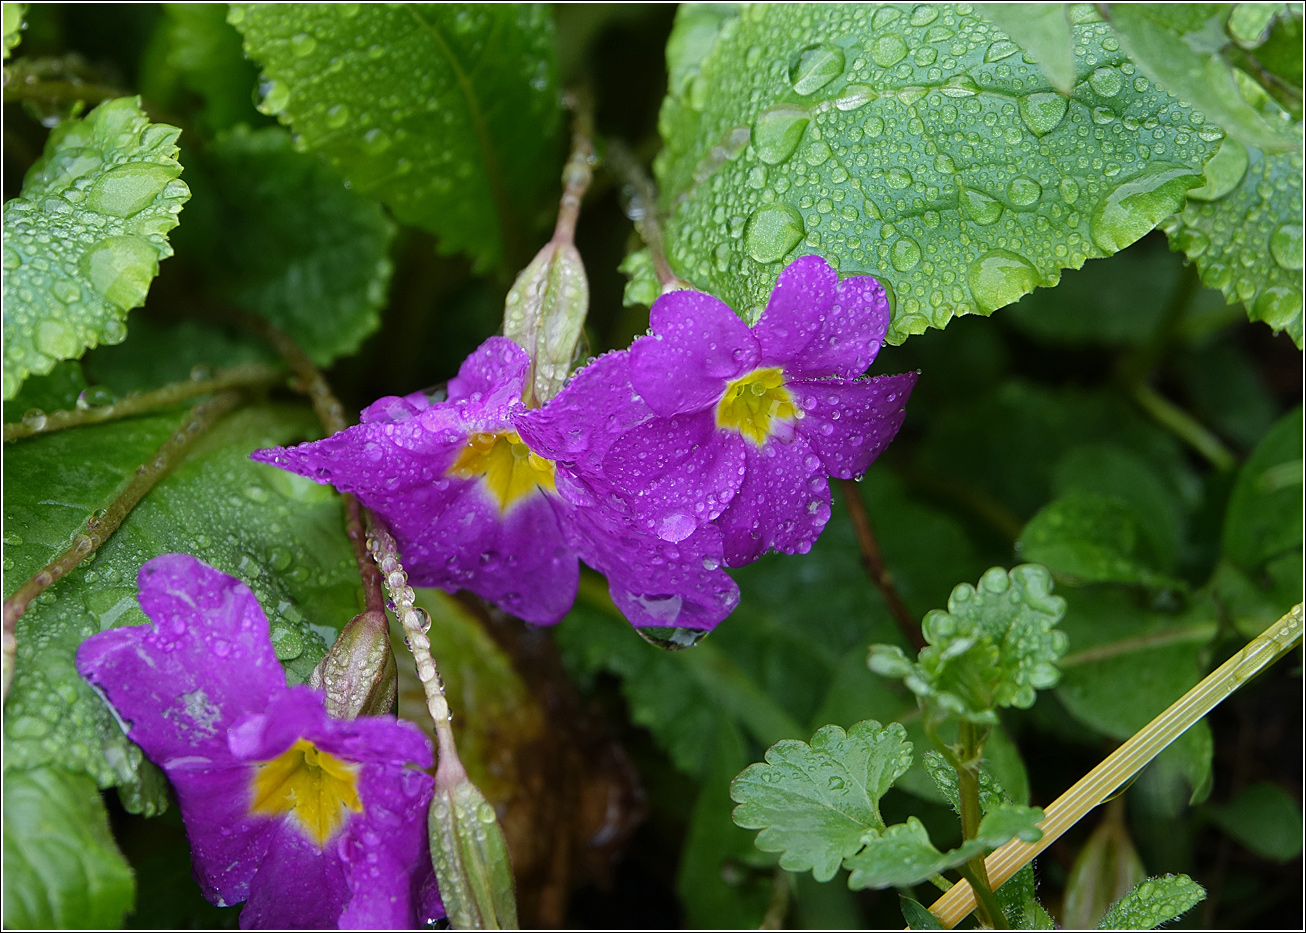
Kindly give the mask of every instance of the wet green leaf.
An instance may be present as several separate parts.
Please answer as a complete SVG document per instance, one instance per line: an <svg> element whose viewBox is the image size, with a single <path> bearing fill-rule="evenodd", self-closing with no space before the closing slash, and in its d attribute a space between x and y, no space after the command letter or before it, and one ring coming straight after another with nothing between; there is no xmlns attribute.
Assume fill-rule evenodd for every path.
<svg viewBox="0 0 1306 933"><path fill-rule="evenodd" d="M243 34L246 52L263 66L260 108L290 126L308 149L321 153L357 191L385 202L399 219L436 233L445 252L467 251L481 269L517 256L546 194L556 183L561 156L560 121L551 14L543 5L413 4L236 4L232 4L229 20Z"/></svg>
<svg viewBox="0 0 1306 933"><path fill-rule="evenodd" d="M960 800L957 783L957 773L938 752L931 750L923 753L922 762L926 772L955 812L960 814ZM986 813L1004 803L1013 802L1002 786L994 777L988 767L981 766L979 774L979 798L981 813Z"/></svg>
<svg viewBox="0 0 1306 933"><path fill-rule="evenodd" d="M82 775L55 768L6 772L4 780L3 905L7 929L118 929L136 897L134 876L115 844L101 797L93 781Z"/></svg>
<svg viewBox="0 0 1306 933"><path fill-rule="evenodd" d="M1079 851L1067 878L1061 919L1067 928L1088 929L1096 925L1111 905L1124 896L1147 876L1144 867L1122 818L1123 810L1107 809L1106 814Z"/></svg>
<svg viewBox="0 0 1306 933"><path fill-rule="evenodd" d="M48 373L57 361L77 358L89 347L123 340L125 312L142 304L161 259L173 255L166 234L177 225L177 215L189 195L177 158L177 128L148 122L136 97L105 101L84 119L69 119L52 130L43 155L27 172L21 195L4 204L4 337L3 396L11 399L29 374Z"/></svg>
<svg viewBox="0 0 1306 933"><path fill-rule="evenodd" d="M699 22L708 14L684 11L668 47L695 50L669 59L672 80L659 122L665 147L655 166L666 211L669 258L677 274L722 298L745 318L756 319L783 264L803 254L820 253L844 274L873 274L889 287L893 309L890 344L966 313L990 313L1040 286L1054 285L1062 270L1119 251L1181 206L1220 136L1197 124L1191 110L1135 73L1103 23L1079 16L1073 28L1076 50L1095 66L1069 99L1057 93L1007 36L963 6L767 5L746 8L710 30Z"/></svg>
<svg viewBox="0 0 1306 933"><path fill-rule="evenodd" d="M23 27L28 4L19 2L4 2L0 8L2 12L3 42L3 59L8 60L21 39L21 31Z"/></svg>
<svg viewBox="0 0 1306 933"><path fill-rule="evenodd" d="M811 871L819 882L833 878L843 859L859 850L866 829L884 829L877 802L911 764L912 748L901 725L864 721L846 731L835 725L823 726L808 743L792 740L777 743L766 752L766 762L751 765L731 781L731 796L738 804L732 818L741 827L761 830L755 842L761 851L781 853L780 866L792 871Z"/></svg>
<svg viewBox="0 0 1306 933"><path fill-rule="evenodd" d="M1083 492L1074 492L1050 502L1027 523L1017 543L1017 549L1022 558L1044 564L1058 576L1074 583L1114 582L1162 587L1182 587L1181 583L1159 572L1154 554L1148 554L1145 526L1135 511L1118 498Z"/></svg>
<svg viewBox="0 0 1306 933"><path fill-rule="evenodd" d="M187 552L248 584L270 619L272 643L292 682L304 681L339 628L358 611L358 576L343 528L341 503L329 489L247 458L254 448L293 442L314 435L315 421L302 409L263 405L228 416L196 444L187 459L153 489L95 555L48 589L18 622L16 672L4 713L4 762L6 770L53 765L89 774L102 786L121 785L131 807L153 813L164 805L164 788L153 766L145 766L139 749L125 738L106 706L75 672L74 652L85 637L110 627L146 622L136 600L136 577L141 564L160 553ZM119 480L114 468L176 426L165 419L140 419L84 428L26 440L6 453L5 532L35 542L29 551L14 549L28 567L61 540L72 520L106 504L103 491ZM66 501L57 506L47 504L51 480L60 483ZM6 573L6 588L22 582L23 575Z"/></svg>
<svg viewBox="0 0 1306 933"><path fill-rule="evenodd" d="M294 151L289 133L278 127L252 131L242 127L221 136L205 150L193 181L195 222L179 232L176 248L206 269L212 292L227 302L265 317L292 337L320 366L357 351L361 342L379 326L379 310L385 302L393 266L388 254L395 228L379 204L348 189L335 172L316 157Z"/></svg>
<svg viewBox="0 0 1306 933"><path fill-rule="evenodd" d="M908 929L915 930L941 930L945 929L939 921L925 906L910 898L900 895L900 904L904 918L907 923Z"/></svg>
<svg viewBox="0 0 1306 933"><path fill-rule="evenodd" d="M990 852L1015 837L1028 842L1036 841L1043 835L1036 825L1044 816L1042 809L1004 803L989 812L981 822L976 836L944 854L934 847L924 827L917 818L911 817L904 823L892 825L882 832L872 831L865 835L866 848L844 861L850 870L849 887L856 889L914 885L932 875L963 864L973 857Z"/></svg>
<svg viewBox="0 0 1306 933"><path fill-rule="evenodd" d="M986 3L978 9L982 16L992 22L1033 56L1050 83L1061 93L1068 96L1072 93L1076 80L1076 59L1074 49L1074 40L1068 5L1063 3Z"/></svg>
<svg viewBox="0 0 1306 933"><path fill-rule="evenodd" d="M1185 875L1166 875L1141 881L1131 892L1111 907L1095 928L1101 930L1150 930L1177 918L1206 897L1205 889Z"/></svg>
<svg viewBox="0 0 1306 933"><path fill-rule="evenodd" d="M1303 490L1301 448L1303 429L1302 409L1298 407L1279 420L1256 448L1240 470L1225 518L1223 545L1226 556L1248 572L1254 572L1274 556L1301 549L1302 540L1302 502Z"/></svg>
<svg viewBox="0 0 1306 933"><path fill-rule="evenodd" d="M1302 812L1294 798L1279 786L1266 782L1260 782L1247 787L1227 803L1212 807L1210 811L1213 821L1248 850L1260 856L1282 862L1295 858L1302 850Z"/></svg>
<svg viewBox="0 0 1306 933"><path fill-rule="evenodd" d="M993 567L981 577L978 587L960 583L949 598L947 611L935 610L925 616L921 629L928 643L913 663L896 647L872 645L869 663L872 670L888 677L901 678L938 719L953 717L984 723L996 723L995 708L1009 706L1030 707L1037 691L1057 684L1058 674L1055 662L1066 650L1067 636L1056 627L1065 612L1065 600L1051 594L1052 580L1046 568L1028 563L1007 571Z"/></svg>

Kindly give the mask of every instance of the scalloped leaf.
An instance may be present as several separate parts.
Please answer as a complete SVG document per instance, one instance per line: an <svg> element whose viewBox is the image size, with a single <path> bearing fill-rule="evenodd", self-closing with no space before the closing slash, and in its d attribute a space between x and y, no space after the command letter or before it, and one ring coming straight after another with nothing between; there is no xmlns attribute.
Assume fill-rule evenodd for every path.
<svg viewBox="0 0 1306 933"><path fill-rule="evenodd" d="M914 664L896 647L873 644L868 661L873 672L900 679L937 714L988 724L996 723L995 708L1008 706L1029 707L1034 703L1036 690L1054 686L1060 676L1055 663L1067 649L1067 635L1056 628L1065 611L1065 600L1052 594L1052 577L1045 567L1026 563L1009 571L993 567L982 576L977 587L960 583L950 595L947 611L933 610L924 617L922 631L927 643Z"/></svg>
<svg viewBox="0 0 1306 933"><path fill-rule="evenodd" d="M1128 894L1109 908L1097 926L1097 930L1150 930L1179 917L1206 897L1205 889L1186 875L1179 874L1149 878L1141 882Z"/></svg>
<svg viewBox="0 0 1306 933"><path fill-rule="evenodd" d="M912 748L900 723L884 726L870 720L857 723L847 732L834 724L819 729L809 743L793 740L779 742L766 752L766 762L750 765L731 782L731 798L739 804L732 814L736 824L747 829L760 829L755 845L764 852L781 852L780 866L791 871L811 870L818 881L830 881L845 858L862 848L864 833L885 828L877 806L880 799L911 764Z"/></svg>
<svg viewBox="0 0 1306 933"><path fill-rule="evenodd" d="M262 109L293 129L308 149L321 153L359 192L383 200L400 220L436 233L445 252L467 251L481 269L521 253L521 240L561 166L560 116L552 19L545 5L233 3L228 20L243 34L246 52L263 66Z"/></svg>
<svg viewBox="0 0 1306 933"><path fill-rule="evenodd" d="M1107 27L1086 4L1072 8L1076 85L1069 99L1057 93L1007 36L967 7L928 4L840 5L773 5L748 6L720 23L693 8L682 12L668 46L671 83L659 120L665 147L655 165L665 212L669 259L678 274L755 320L784 264L803 254L820 254L843 274L872 274L888 287L894 314L887 338L893 344L966 313L990 313L1094 257L1109 256L1138 239L1183 205L1221 135L1188 107L1154 86L1127 61Z"/></svg>
<svg viewBox="0 0 1306 933"><path fill-rule="evenodd" d="M148 122L137 98L120 98L103 103L85 118L67 120L51 132L43 154L26 174L21 195L4 204L3 286L4 336L3 397L12 399L28 375L48 373L57 361L78 358L88 347L121 341L126 335L124 320L128 311L142 304L161 259L173 255L166 234L178 224L177 216L189 195L177 157L178 128Z"/></svg>

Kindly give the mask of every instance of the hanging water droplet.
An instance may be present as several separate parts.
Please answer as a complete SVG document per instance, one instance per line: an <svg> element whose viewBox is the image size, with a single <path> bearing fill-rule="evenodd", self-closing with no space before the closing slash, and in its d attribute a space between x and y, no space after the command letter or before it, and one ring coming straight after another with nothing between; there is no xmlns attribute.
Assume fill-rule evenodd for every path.
<svg viewBox="0 0 1306 933"><path fill-rule="evenodd" d="M970 264L967 282L981 312L986 314L1013 302L1034 289L1038 284L1038 274L1026 260L1012 252L997 248L986 253Z"/></svg>
<svg viewBox="0 0 1306 933"><path fill-rule="evenodd" d="M1198 177L1191 168L1180 166L1157 166L1121 184L1097 205L1090 218L1090 234L1098 247L1109 254L1119 251L1152 230L1160 220L1181 209L1185 202L1187 191Z"/></svg>
<svg viewBox="0 0 1306 933"><path fill-rule="evenodd" d="M1230 137L1226 137L1215 154L1204 168L1205 185L1188 192L1187 197L1194 200L1211 201L1223 197L1235 189L1246 173L1249 163L1249 156L1245 147L1238 141Z"/></svg>

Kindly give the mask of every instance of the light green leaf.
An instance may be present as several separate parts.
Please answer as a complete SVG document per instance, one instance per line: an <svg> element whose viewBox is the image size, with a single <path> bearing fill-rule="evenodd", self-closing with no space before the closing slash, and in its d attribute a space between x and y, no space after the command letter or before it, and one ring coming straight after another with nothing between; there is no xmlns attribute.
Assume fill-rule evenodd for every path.
<svg viewBox="0 0 1306 933"><path fill-rule="evenodd" d="M1247 572L1256 572L1268 559L1301 548L1303 537L1301 509L1303 493L1302 456L1303 417L1300 405L1279 420L1256 448L1240 470L1226 513L1223 537L1224 554Z"/></svg>
<svg viewBox="0 0 1306 933"><path fill-rule="evenodd" d="M102 786L122 785L130 806L150 812L163 808L165 796L156 771L144 766L140 750L125 738L109 711L74 669L74 652L85 637L111 627L146 622L136 600L136 575L143 562L161 553L188 552L249 585L270 619L272 644L294 683L304 680L339 627L358 611L358 580L338 498L326 488L247 458L252 449L297 441L313 434L316 423L303 409L266 405L231 414L198 442L188 458L153 489L95 555L52 586L18 621L15 674L4 716L4 767L8 770L54 765L89 774ZM5 451L5 533L35 542L29 551L6 544L6 559L24 559L24 569L39 559L39 548L54 549L77 516L83 521L105 503L103 489L112 487L116 468L177 424L161 418L117 422L28 439ZM6 588L22 583L23 575L6 573Z"/></svg>
<svg viewBox="0 0 1306 933"><path fill-rule="evenodd" d="M1303 238L1302 233L1302 185L1303 159L1300 147L1270 154L1228 139L1206 168L1206 183L1188 202L1184 209L1162 223L1173 247L1198 265L1204 284L1221 290L1229 302L1243 302L1250 319L1263 321L1276 331L1286 330L1300 348L1303 344L1302 297Z"/></svg>
<svg viewBox="0 0 1306 933"><path fill-rule="evenodd" d="M95 783L85 776L53 768L6 772L4 780L3 864L3 912L7 929L117 929L135 901L134 875L114 842L105 809Z"/></svg>
<svg viewBox="0 0 1306 933"><path fill-rule="evenodd" d="M645 248L629 253L617 268L628 277L623 293L623 306L628 307L637 306L650 307L661 294L661 287L657 280L655 268L650 252Z"/></svg>
<svg viewBox="0 0 1306 933"><path fill-rule="evenodd" d="M775 5L750 6L721 25L709 50L670 65L683 78L672 83L659 120L665 147L655 166L667 219L668 255L677 274L728 302L742 317L757 318L783 265L803 254L821 254L843 274L872 274L888 286L894 313L887 340L892 344L965 313L990 313L1092 258L1109 255L1140 238L1183 203L1220 135L1194 123L1192 110L1137 76L1103 23L1088 20L1074 25L1075 49L1095 66L1069 99L1050 88L1037 66L1026 63L1016 44L968 8L944 5ZM692 10L680 16L669 46L698 20Z"/></svg>
<svg viewBox="0 0 1306 933"><path fill-rule="evenodd" d="M1206 897L1206 891L1188 876L1180 874L1150 878L1140 883L1128 894L1109 909L1097 926L1097 930L1150 930L1177 918Z"/></svg>
<svg viewBox="0 0 1306 933"><path fill-rule="evenodd" d="M51 131L43 156L28 170L20 196L4 204L4 334L3 397L12 399L27 375L48 373L58 360L78 358L87 347L121 341L127 332L123 323L127 311L142 304L160 261L173 253L165 235L177 224L177 215L189 195L176 158L178 129L148 122L135 97L105 101L84 119L67 120Z"/></svg>
<svg viewBox="0 0 1306 933"><path fill-rule="evenodd" d="M1027 523L1017 543L1017 551L1022 558L1044 564L1055 573L1073 583L1109 582L1180 588L1182 583L1159 572L1150 550L1142 521L1130 506L1118 498L1086 492L1072 492L1048 504Z"/></svg>
<svg viewBox="0 0 1306 933"><path fill-rule="evenodd" d="M28 4L19 2L4 2L0 7L2 11L3 41L3 59L8 61L14 48L19 44Z"/></svg>
<svg viewBox="0 0 1306 933"><path fill-rule="evenodd" d="M560 118L551 15L544 5L419 4L234 4L228 18L243 34L247 53L263 65L262 108L292 128L308 149L321 153L359 192L385 201L398 219L436 233L445 252L467 251L480 269L496 265L506 258L526 262L522 239L536 221L542 195L556 183L561 157Z"/></svg>
<svg viewBox="0 0 1306 933"><path fill-rule="evenodd" d="M1001 706L1031 707L1037 690L1056 685L1059 675L1055 662L1066 651L1067 637L1055 627L1065 613L1065 600L1051 594L1052 582L1046 567L1026 564L1007 572L993 567L981 577L978 588L965 584L957 585L948 601L948 611L935 610L926 615L921 628L928 645L921 649L917 663L909 662L900 649L873 644L868 662L873 672L902 679L937 716L951 716L982 723L995 723L994 709Z"/></svg>
<svg viewBox="0 0 1306 933"><path fill-rule="evenodd" d="M1260 782L1247 787L1226 804L1212 807L1210 811L1213 821L1248 850L1260 856L1282 862L1295 858L1302 850L1302 812L1294 798L1277 785L1266 782Z"/></svg>
<svg viewBox="0 0 1306 933"><path fill-rule="evenodd" d="M960 796L959 798L957 771L949 765L940 753L930 750L923 753L922 758L924 769L944 797L956 813L960 814ZM1012 802L1002 786L994 777L988 768L982 766L979 775L979 798L981 813L986 813L1004 803Z"/></svg>
<svg viewBox="0 0 1306 933"><path fill-rule="evenodd" d="M1068 96L1072 93L1076 80L1076 58L1068 5L1063 3L985 3L979 9L980 14L995 24L1024 49L1031 53L1050 83L1061 93Z"/></svg>
<svg viewBox="0 0 1306 933"><path fill-rule="evenodd" d="M326 366L339 357L352 354L379 325L379 308L384 304L393 267L387 252L395 230L379 204L348 189L332 169L313 156L295 152L288 131L274 127L253 131L240 127L219 137L207 150L193 179L195 222L178 233L177 248L204 266L214 292L236 306L265 317L288 334L320 365Z"/></svg>
<svg viewBox="0 0 1306 933"><path fill-rule="evenodd" d="M927 831L916 817L909 817L905 823L890 826L882 832L871 830L865 837L866 846L861 852L846 859L845 864L850 870L849 885L853 890L906 886L918 883L932 875L963 864L973 857L990 852L1015 837L1028 842L1036 841L1043 835L1036 825L1044 816L1042 809L1004 804L986 814L981 822L976 836L946 853L939 852L930 841Z"/></svg>
<svg viewBox="0 0 1306 933"><path fill-rule="evenodd" d="M1239 91L1232 67L1224 59L1220 52L1231 43L1225 27L1232 4L1215 3L1194 4L1126 3L1109 8L1112 28L1132 60L1159 85L1197 109L1241 143L1277 152L1302 145L1285 128L1266 121Z"/></svg>
<svg viewBox="0 0 1306 933"><path fill-rule="evenodd" d="M912 748L900 723L883 726L875 721L858 722L847 733L835 724L822 727L808 743L790 740L777 743L766 752L766 762L751 765L731 781L731 796L739 805L732 814L736 825L760 831L755 844L764 852L781 852L780 866L791 871L811 870L818 881L830 881L844 858L860 850L864 832L885 827L878 808L879 800L910 765Z"/></svg>

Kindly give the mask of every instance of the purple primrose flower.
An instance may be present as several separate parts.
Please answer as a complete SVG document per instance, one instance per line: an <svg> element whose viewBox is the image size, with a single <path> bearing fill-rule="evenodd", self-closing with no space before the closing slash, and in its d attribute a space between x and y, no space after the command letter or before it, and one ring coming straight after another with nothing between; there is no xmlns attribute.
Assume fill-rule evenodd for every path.
<svg viewBox="0 0 1306 933"><path fill-rule="evenodd" d="M572 458L582 481L631 525L670 543L691 540L709 527L720 529L725 564L739 567L772 548L789 553L807 551L831 515L828 476L847 478L862 474L898 432L916 373L859 379L874 358L888 327L889 313L883 289L871 276L853 276L840 283L834 270L819 256L801 257L784 270L759 321L751 329L720 301L699 291L676 291L660 297L651 310L652 335L636 339L628 354L627 383L618 383L615 362L605 372L592 366L580 372L554 403L562 402L568 393L597 399L606 393L608 404L574 405L566 432L557 424L547 437L523 429L543 455ZM583 453L566 450L569 436L576 444L606 433L604 448Z"/></svg>
<svg viewBox="0 0 1306 933"><path fill-rule="evenodd" d="M615 601L634 625L711 628L738 604L738 588L721 570L720 534L711 529L691 540L668 544L615 517L587 509L581 497L559 495L559 487L572 481L570 470L539 454L519 431L528 412L522 400L531 363L527 353L507 337L490 337L465 360L444 401L433 402L422 393L380 399L362 412L362 423L320 441L254 452L253 457L353 493L391 525L413 585L472 591L522 619L539 624L554 624L571 608L578 585L578 556L606 576ZM601 428L576 440L580 446L601 449L609 436ZM614 409L614 418L652 417L637 401L637 414Z"/></svg>
<svg viewBox="0 0 1306 933"><path fill-rule="evenodd" d="M320 694L306 687L288 688L271 644L267 619L248 587L188 555L172 554L150 559L139 572L140 605L153 624L109 630L86 639L77 652L77 669L111 704L129 737L169 776L177 795L192 850L195 877L207 899L222 906L247 900L239 920L244 928L413 928L443 914L428 850L426 815L433 791L431 748L416 726L384 717L338 720L327 717Z"/></svg>

